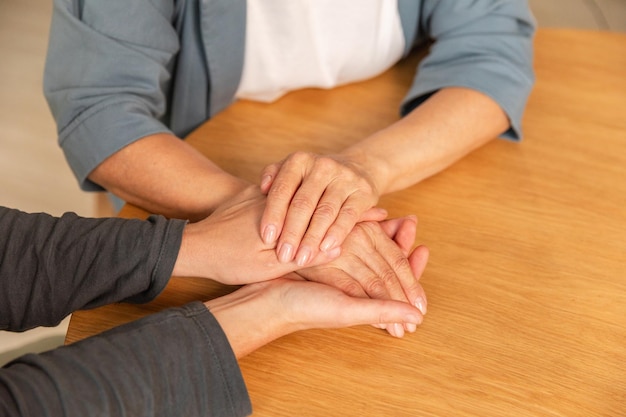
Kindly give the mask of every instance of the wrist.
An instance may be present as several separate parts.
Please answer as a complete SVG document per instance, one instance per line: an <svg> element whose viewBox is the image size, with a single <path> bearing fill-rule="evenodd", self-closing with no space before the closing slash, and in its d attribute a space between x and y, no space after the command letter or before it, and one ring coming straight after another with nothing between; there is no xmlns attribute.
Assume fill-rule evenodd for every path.
<svg viewBox="0 0 626 417"><path fill-rule="evenodd" d="M179 251L172 273L173 276L198 277L213 277L213 272L209 267L215 263L212 259L207 259L207 251L202 251L199 245L203 245L204 240L210 241L210 239L206 239L206 231L204 234L204 238L195 230L199 227L197 223L187 223L184 228ZM212 252L208 251L209 255Z"/></svg>
<svg viewBox="0 0 626 417"><path fill-rule="evenodd" d="M286 311L281 311L280 288L271 281L245 285L229 295L205 302L205 306L210 310L222 328L237 358L240 358L269 343L295 330L295 325L290 324L286 318Z"/></svg>
<svg viewBox="0 0 626 417"><path fill-rule="evenodd" d="M387 161L377 155L377 153L369 149L369 138L349 148L340 153L341 158L360 172L363 177L368 178L371 185L377 198L386 193L388 181L387 180L390 170Z"/></svg>

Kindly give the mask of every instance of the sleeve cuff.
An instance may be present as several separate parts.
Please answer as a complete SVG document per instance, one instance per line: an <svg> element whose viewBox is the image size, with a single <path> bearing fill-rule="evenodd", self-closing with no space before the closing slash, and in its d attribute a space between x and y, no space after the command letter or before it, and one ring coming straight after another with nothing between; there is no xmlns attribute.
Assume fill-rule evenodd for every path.
<svg viewBox="0 0 626 417"><path fill-rule="evenodd" d="M88 179L88 175L101 163L107 158L126 146L146 136L159 133L171 133L170 129L145 111L140 105L131 101L123 101L98 105L86 111L59 133L59 142L68 162L78 181L81 188L86 191L100 191L104 189Z"/></svg>
<svg viewBox="0 0 626 417"><path fill-rule="evenodd" d="M531 89L532 81L524 82L503 76L501 71L495 70L488 65L473 67L481 71L480 77L475 77L470 73L454 67L441 68L436 71L425 71L418 76L411 89L402 102L401 109L402 116L406 115L425 101L438 90L448 87L463 87L478 91L493 99L505 111L510 123L510 128L500 136L518 142L522 137L522 118L528 95Z"/></svg>

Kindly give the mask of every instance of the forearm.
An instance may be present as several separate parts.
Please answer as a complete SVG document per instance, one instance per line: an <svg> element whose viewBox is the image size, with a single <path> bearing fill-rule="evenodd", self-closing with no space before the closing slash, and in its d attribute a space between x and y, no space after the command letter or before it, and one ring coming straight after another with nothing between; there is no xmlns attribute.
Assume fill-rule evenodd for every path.
<svg viewBox="0 0 626 417"><path fill-rule="evenodd" d="M242 376L234 356L218 323L200 302L178 308L164 311L74 344L40 355L29 355L19 359L0 371L0 415L77 416L103 415L118 416L242 416L250 414L251 407Z"/></svg>
<svg viewBox="0 0 626 417"><path fill-rule="evenodd" d="M403 189L439 172L499 135L509 127L509 122L505 113L495 101L483 94L466 88L445 88L436 93L406 116L395 123L345 150L342 154L359 163L371 174L380 195Z"/></svg>
<svg viewBox="0 0 626 417"><path fill-rule="evenodd" d="M203 219L225 200L236 194L248 185L245 181L228 174L185 142L169 134L156 134L141 139L125 147L102 162L89 176L90 180L102 186L126 201L152 212L167 216L195 220Z"/></svg>

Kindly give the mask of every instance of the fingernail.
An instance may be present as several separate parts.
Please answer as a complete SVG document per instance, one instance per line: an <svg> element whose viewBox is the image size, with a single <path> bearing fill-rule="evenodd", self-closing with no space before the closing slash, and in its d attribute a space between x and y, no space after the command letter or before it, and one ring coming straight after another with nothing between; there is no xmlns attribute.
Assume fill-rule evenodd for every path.
<svg viewBox="0 0 626 417"><path fill-rule="evenodd" d="M301 267L307 264L310 259L311 255L311 250L307 247L303 247L298 251L297 258L297 265Z"/></svg>
<svg viewBox="0 0 626 417"><path fill-rule="evenodd" d="M271 182L272 178L270 175L266 175L262 177L261 184L261 188L263 189Z"/></svg>
<svg viewBox="0 0 626 417"><path fill-rule="evenodd" d="M265 227L263 235L263 239L266 244L273 244L276 237L276 227L273 225L269 225Z"/></svg>
<svg viewBox="0 0 626 417"><path fill-rule="evenodd" d="M404 335L404 330L403 326L398 323L394 323L393 326L394 335L399 338L403 337Z"/></svg>
<svg viewBox="0 0 626 417"><path fill-rule="evenodd" d="M325 239L324 239L320 247L321 250L325 252L330 251L328 250L332 249L336 242L335 238L329 237Z"/></svg>
<svg viewBox="0 0 626 417"><path fill-rule="evenodd" d="M420 310L420 311L424 316L427 312L427 309L425 300L420 296L416 298L415 303L415 307Z"/></svg>
<svg viewBox="0 0 626 417"><path fill-rule="evenodd" d="M410 333L414 333L417 329L417 325L414 323L406 323L405 326L406 330Z"/></svg>
<svg viewBox="0 0 626 417"><path fill-rule="evenodd" d="M280 262L283 263L287 263L291 261L293 257L293 247L292 245L288 243L283 243L285 244L282 244L279 250L278 257Z"/></svg>

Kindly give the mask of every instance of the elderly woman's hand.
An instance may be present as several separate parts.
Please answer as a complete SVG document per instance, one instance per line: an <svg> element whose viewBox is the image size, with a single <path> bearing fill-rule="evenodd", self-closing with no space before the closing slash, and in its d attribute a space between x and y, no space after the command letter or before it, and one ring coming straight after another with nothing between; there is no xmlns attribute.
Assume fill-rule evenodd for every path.
<svg viewBox="0 0 626 417"><path fill-rule="evenodd" d="M339 155L320 155L304 152L295 152L282 161L266 167L261 175L261 190L268 195L267 205L263 214L260 231L266 243L277 242L277 254L280 262L290 262L295 259L299 266L306 266L320 251L325 252L340 246L358 221L376 221L384 219L386 214L385 210L374 208L380 197L374 181L365 170L357 163Z"/></svg>
<svg viewBox="0 0 626 417"><path fill-rule="evenodd" d="M327 284L340 289L347 294L355 297L392 300L407 302L425 314L427 309L427 302L425 293L419 282L428 260L429 252L425 246L419 246L410 250L415 240L417 220L413 215L402 218L387 220L380 222L359 222L344 242L341 255L330 262L298 270L296 274L308 280ZM391 333L398 330L393 323L386 328ZM412 331L408 326L405 330Z"/></svg>

